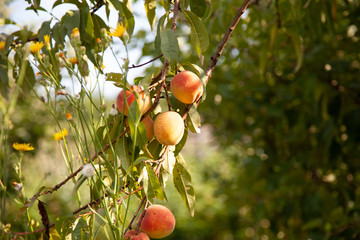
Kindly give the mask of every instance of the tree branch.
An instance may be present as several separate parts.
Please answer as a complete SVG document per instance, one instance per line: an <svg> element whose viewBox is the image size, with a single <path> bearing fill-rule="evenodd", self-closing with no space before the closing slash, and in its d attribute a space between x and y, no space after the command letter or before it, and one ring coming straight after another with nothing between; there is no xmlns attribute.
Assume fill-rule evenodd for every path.
<svg viewBox="0 0 360 240"><path fill-rule="evenodd" d="M213 56L211 57L211 61L209 66L205 74L206 78L205 79L205 84L207 84L217 63L219 58L222 54L225 47L232 33L239 21L243 13L244 13L248 6L251 0L244 0L244 1L238 12L232 21L229 27L225 33L221 41L218 46L217 50Z"/></svg>

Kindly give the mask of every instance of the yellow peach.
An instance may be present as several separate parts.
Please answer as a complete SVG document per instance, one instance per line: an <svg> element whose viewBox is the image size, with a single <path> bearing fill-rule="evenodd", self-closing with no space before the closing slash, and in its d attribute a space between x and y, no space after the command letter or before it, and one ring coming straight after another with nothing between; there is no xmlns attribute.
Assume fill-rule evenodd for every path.
<svg viewBox="0 0 360 240"><path fill-rule="evenodd" d="M155 119L154 124L154 133L155 137L158 141L159 142L164 145L176 145L181 139L183 135L184 131L184 122L181 116L176 112L172 111L167 111L169 112L164 112L159 114Z"/></svg>

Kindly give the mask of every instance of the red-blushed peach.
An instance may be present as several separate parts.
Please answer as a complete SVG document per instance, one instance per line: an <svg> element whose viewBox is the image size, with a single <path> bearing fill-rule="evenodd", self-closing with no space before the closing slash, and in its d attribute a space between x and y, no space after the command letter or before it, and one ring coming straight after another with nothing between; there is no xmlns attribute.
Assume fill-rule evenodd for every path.
<svg viewBox="0 0 360 240"><path fill-rule="evenodd" d="M145 125L146 133L146 135L149 142L154 136L154 128L153 130L154 121L149 117L151 116L146 116L141 122ZM126 119L125 123L128 128L129 126L128 119Z"/></svg>
<svg viewBox="0 0 360 240"><path fill-rule="evenodd" d="M175 218L171 211L166 207L161 205L158 205L154 204L146 209L145 214L141 222L141 230L147 234L150 238L158 239L163 238L171 234L173 231L175 227Z"/></svg>
<svg viewBox="0 0 360 240"><path fill-rule="evenodd" d="M135 230L129 230L123 237L124 240L150 240L150 239L146 233L142 232L139 232L136 236L135 234Z"/></svg>
<svg viewBox="0 0 360 240"><path fill-rule="evenodd" d="M128 114L128 105L129 107L133 103L136 98L136 95L132 92L136 92L135 91L139 93L139 96L136 102L137 102L139 107L139 111L145 113L150 107L151 103L150 96L149 96L144 92L142 87L134 85L130 86L131 91L126 89L125 94L125 98L127 102L127 104L125 103L124 105L124 90L121 90L117 97L117 107L120 113L121 113L127 116Z"/></svg>
<svg viewBox="0 0 360 240"><path fill-rule="evenodd" d="M159 142L164 145L176 145L181 139L183 135L184 131L184 122L181 116L176 112L172 111L167 111L169 112L164 112L159 114L155 119L154 124L154 135L155 137L158 141Z"/></svg>
<svg viewBox="0 0 360 240"><path fill-rule="evenodd" d="M203 93L203 86L201 81L199 77L194 73L190 71L184 71L179 73L174 76L170 83L170 87L172 92L176 99L186 104L190 104L195 102L200 98Z"/></svg>

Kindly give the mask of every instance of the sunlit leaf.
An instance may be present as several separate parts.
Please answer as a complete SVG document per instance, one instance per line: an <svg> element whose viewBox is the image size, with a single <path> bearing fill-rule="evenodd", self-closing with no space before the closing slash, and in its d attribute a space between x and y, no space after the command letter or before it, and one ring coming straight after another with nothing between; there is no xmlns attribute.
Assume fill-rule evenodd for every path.
<svg viewBox="0 0 360 240"><path fill-rule="evenodd" d="M199 113L198 113L195 105L193 105L190 110L188 114L186 119L189 130L195 133L200 133L200 128L199 128L201 124L201 119Z"/></svg>
<svg viewBox="0 0 360 240"><path fill-rule="evenodd" d="M145 0L145 8L149 24L150 24L151 29L152 31L155 23L155 19L156 1L154 0Z"/></svg>
<svg viewBox="0 0 360 240"><path fill-rule="evenodd" d="M186 207L188 210L191 216L194 216L195 210L195 194L194 189L191 182L191 177L189 171L187 170L186 163L181 154L180 154L176 156L176 162L173 171L173 178L174 184L176 188L184 202Z"/></svg>
<svg viewBox="0 0 360 240"><path fill-rule="evenodd" d="M208 33L205 26L200 18L196 15L190 11L184 10L182 13L185 18L187 21L187 23L191 29L191 37L192 45L198 56L205 52L209 44L209 38Z"/></svg>
<svg viewBox="0 0 360 240"><path fill-rule="evenodd" d="M150 200L154 198L157 198L164 201L165 197L163 190L161 186L158 178L155 173L154 169L149 164L145 164L144 171L143 170L144 180L144 187L145 193L148 199Z"/></svg>
<svg viewBox="0 0 360 240"><path fill-rule="evenodd" d="M169 29L168 29L160 32L161 44L161 50L165 58L169 60L169 61L177 59L179 52L179 47L175 32Z"/></svg>

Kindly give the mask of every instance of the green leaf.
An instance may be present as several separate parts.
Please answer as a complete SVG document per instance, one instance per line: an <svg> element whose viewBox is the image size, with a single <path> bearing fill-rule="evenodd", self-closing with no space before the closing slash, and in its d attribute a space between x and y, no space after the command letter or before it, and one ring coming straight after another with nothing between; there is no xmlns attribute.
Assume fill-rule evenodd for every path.
<svg viewBox="0 0 360 240"><path fill-rule="evenodd" d="M124 74L111 72L112 73L107 73L106 75L106 79L104 80L109 81L115 82L114 83L114 85L121 88L126 88L128 85L125 86L124 83L124 78L123 80Z"/></svg>
<svg viewBox="0 0 360 240"><path fill-rule="evenodd" d="M66 13L62 18L61 20L62 26L65 29L60 29L60 31L65 32L68 37L70 38L72 31L75 28L80 28L80 12L78 11L74 11L70 10L66 12Z"/></svg>
<svg viewBox="0 0 360 240"><path fill-rule="evenodd" d="M151 29L152 31L155 23L155 19L156 1L154 0L145 0L145 8L149 24L150 24Z"/></svg>
<svg viewBox="0 0 360 240"><path fill-rule="evenodd" d="M27 62L24 64L28 65L26 67L25 79L23 86L22 84L22 89L24 93L27 93L31 91L35 85L36 81L35 75L32 67L29 61L25 61Z"/></svg>
<svg viewBox="0 0 360 240"><path fill-rule="evenodd" d="M144 171L143 169L144 181L144 190L147 197L150 200L154 198L157 198L164 201L165 197L163 190L161 186L158 178L155 173L154 169L152 168L150 164L145 164Z"/></svg>
<svg viewBox="0 0 360 240"><path fill-rule="evenodd" d="M91 44L94 37L94 26L91 15L88 7L83 7L81 8L80 9L80 30L79 28L81 40L84 42Z"/></svg>
<svg viewBox="0 0 360 240"><path fill-rule="evenodd" d="M8 93L9 81L7 71L7 66L8 62L6 58L3 60L0 56L0 93L2 96L7 97Z"/></svg>
<svg viewBox="0 0 360 240"><path fill-rule="evenodd" d="M200 18L196 15L190 11L184 10L179 16L183 15L187 21L187 22L191 29L191 37L192 45L199 57L200 56L206 51L206 50L209 44L209 38L208 33L205 26Z"/></svg>
<svg viewBox="0 0 360 240"><path fill-rule="evenodd" d="M131 104L129 111L129 115L128 119L130 130L131 139L135 142L136 140L136 145L138 145L141 149L145 149L148 139L147 141L146 130L145 125L141 122L140 121L140 116L141 116L138 112L138 106L137 101L134 101L135 104ZM134 109L134 111L131 110ZM133 114L130 113L133 112Z"/></svg>
<svg viewBox="0 0 360 240"><path fill-rule="evenodd" d="M177 59L179 52L179 47L177 39L174 31L168 29L160 32L161 44L161 50L165 58L169 60L169 61Z"/></svg>
<svg viewBox="0 0 360 240"><path fill-rule="evenodd" d="M51 31L50 24L51 24L51 20L43 22L38 32L39 39L40 41L44 41L44 36L48 34L50 35Z"/></svg>
<svg viewBox="0 0 360 240"><path fill-rule="evenodd" d="M130 167L131 164L130 163L131 156L129 154L128 143L125 137L122 137L116 141L115 150L116 153L118 158L120 159L121 168L126 170L127 171Z"/></svg>
<svg viewBox="0 0 360 240"><path fill-rule="evenodd" d="M185 145L188 137L188 131L189 130L185 129L183 136L179 143L175 146L175 150L174 153L176 157L181 151Z"/></svg>
<svg viewBox="0 0 360 240"><path fill-rule="evenodd" d="M173 170L173 178L174 184L176 188L184 202L186 207L188 210L191 216L194 216L195 210L195 194L194 189L191 182L191 176L188 170L187 171L186 163L181 154L177 155L175 166Z"/></svg>
<svg viewBox="0 0 360 240"><path fill-rule="evenodd" d="M191 0L190 3L190 7L191 11L195 13L196 15L200 17L200 18L204 16L205 13L207 8L206 1L204 0Z"/></svg>
<svg viewBox="0 0 360 240"><path fill-rule="evenodd" d="M160 54L161 52L161 39L160 34L164 27L164 22L166 18L167 15L165 14L159 19L157 29L157 34L155 38L155 47L156 53Z"/></svg>
<svg viewBox="0 0 360 240"><path fill-rule="evenodd" d="M184 0L180 1L180 8L183 9L187 9L189 5L189 1L191 0Z"/></svg>
<svg viewBox="0 0 360 240"><path fill-rule="evenodd" d="M187 123L188 129L194 133L200 133L200 128L199 128L201 124L201 119L199 113L198 113L195 105L192 105L186 119Z"/></svg>
<svg viewBox="0 0 360 240"><path fill-rule="evenodd" d="M55 227L57 231L61 237L62 240L65 240L67 235L72 232L72 228L76 219L74 216L68 216L70 217L66 217L56 218L55 225Z"/></svg>
<svg viewBox="0 0 360 240"><path fill-rule="evenodd" d="M139 157L135 160L133 164L134 166L141 163L145 161L151 160L153 160L148 157L140 156L142 157Z"/></svg>
<svg viewBox="0 0 360 240"><path fill-rule="evenodd" d="M99 38L101 38L101 29L104 28L108 30L109 29L107 25L102 18L95 14L92 15L92 20L94 27L94 35Z"/></svg>
<svg viewBox="0 0 360 240"><path fill-rule="evenodd" d="M86 221L82 218L80 218L76 226L73 230L71 236L72 236L72 240L80 240L84 239L85 240L89 239L89 235L85 231L88 226Z"/></svg>
<svg viewBox="0 0 360 240"><path fill-rule="evenodd" d="M21 27L21 26L17 24L17 23L10 19L6 19L2 18L0 20L0 26L8 24L13 24L17 26Z"/></svg>
<svg viewBox="0 0 360 240"><path fill-rule="evenodd" d="M57 44L61 44L64 45L63 42L64 44L65 33L62 31L64 31L60 22L58 22L53 26L52 31L52 36L54 40L55 40Z"/></svg>

